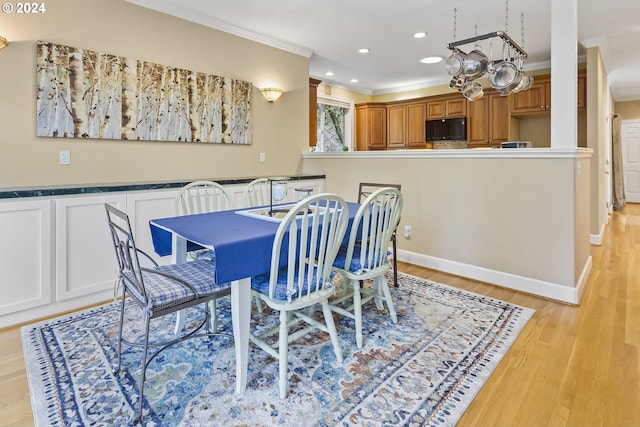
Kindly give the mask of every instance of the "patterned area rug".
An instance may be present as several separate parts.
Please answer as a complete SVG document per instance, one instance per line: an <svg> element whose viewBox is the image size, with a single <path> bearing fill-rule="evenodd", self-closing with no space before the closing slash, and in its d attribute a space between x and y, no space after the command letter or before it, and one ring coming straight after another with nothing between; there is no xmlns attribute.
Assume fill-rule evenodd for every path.
<svg viewBox="0 0 640 427"><path fill-rule="evenodd" d="M267 426L276 425L325 426L388 426L405 425L450 426L456 423L532 315L534 311L404 274L399 274L400 287L391 289L399 321L395 324L371 302L364 316L364 347L359 350L355 347L354 325L352 319L338 318L337 323L345 361L338 364L327 334L310 335L289 346L289 396L282 401L278 396L278 363L254 345L250 346L248 386L244 394L235 394L235 377L233 339L222 336L213 340L195 339L180 344L160 354L149 366L145 391L145 426ZM139 351L126 347L123 356L124 369L117 375L111 374L116 355L118 304L108 304L24 327L22 337L35 422L36 426L128 426L138 402ZM277 323L277 315L266 310L263 314L253 313L252 329ZM221 328L232 331L228 301L219 302ZM172 333L173 316L151 325L157 333ZM129 305L126 316L134 316L136 308Z"/></svg>

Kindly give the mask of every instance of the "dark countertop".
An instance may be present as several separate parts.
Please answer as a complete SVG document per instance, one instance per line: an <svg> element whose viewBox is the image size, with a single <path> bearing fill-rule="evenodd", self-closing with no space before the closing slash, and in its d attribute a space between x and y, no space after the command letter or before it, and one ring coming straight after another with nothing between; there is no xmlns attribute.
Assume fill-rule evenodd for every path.
<svg viewBox="0 0 640 427"><path fill-rule="evenodd" d="M89 194L113 192L153 190L179 188L196 180L183 180L179 181L150 182L130 183L88 184L73 185L30 187L14 187L0 188L0 199L22 198L35 197L46 197L77 194ZM246 184L252 181L255 177L239 178L210 179L222 185ZM324 179L326 175L295 175L287 176L290 181L316 179Z"/></svg>

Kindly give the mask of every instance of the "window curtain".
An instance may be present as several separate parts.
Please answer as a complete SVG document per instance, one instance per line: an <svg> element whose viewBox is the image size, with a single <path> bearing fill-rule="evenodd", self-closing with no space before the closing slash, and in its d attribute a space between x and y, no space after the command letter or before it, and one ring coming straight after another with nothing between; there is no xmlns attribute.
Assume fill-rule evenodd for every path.
<svg viewBox="0 0 640 427"><path fill-rule="evenodd" d="M626 200L624 190L623 165L621 133L621 116L615 115L612 122L612 182L613 190L612 194L613 208L616 212L624 209L626 205Z"/></svg>

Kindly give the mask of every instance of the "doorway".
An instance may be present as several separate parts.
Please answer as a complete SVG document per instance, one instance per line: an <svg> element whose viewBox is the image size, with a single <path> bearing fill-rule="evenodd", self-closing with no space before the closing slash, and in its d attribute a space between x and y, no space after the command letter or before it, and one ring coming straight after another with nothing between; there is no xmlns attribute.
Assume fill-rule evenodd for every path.
<svg viewBox="0 0 640 427"><path fill-rule="evenodd" d="M640 203L640 120L622 120L621 131L622 152L623 166L624 188L625 197L627 202Z"/></svg>

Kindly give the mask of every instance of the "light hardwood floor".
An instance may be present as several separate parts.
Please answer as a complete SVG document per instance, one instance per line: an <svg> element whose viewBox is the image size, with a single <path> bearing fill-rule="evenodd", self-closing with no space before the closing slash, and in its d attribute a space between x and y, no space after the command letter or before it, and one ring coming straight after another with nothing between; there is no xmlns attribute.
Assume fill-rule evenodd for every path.
<svg viewBox="0 0 640 427"><path fill-rule="evenodd" d="M629 427L640 426L640 361L639 357L640 323L640 204L628 204L624 212L614 212L607 228L602 246L592 246L593 266L592 275L580 306L570 306L463 278L403 263L398 270L435 281L535 309L535 314L461 419L458 426L574 426L578 427L613 426ZM33 424L19 328L0 330L0 426L28 426Z"/></svg>

